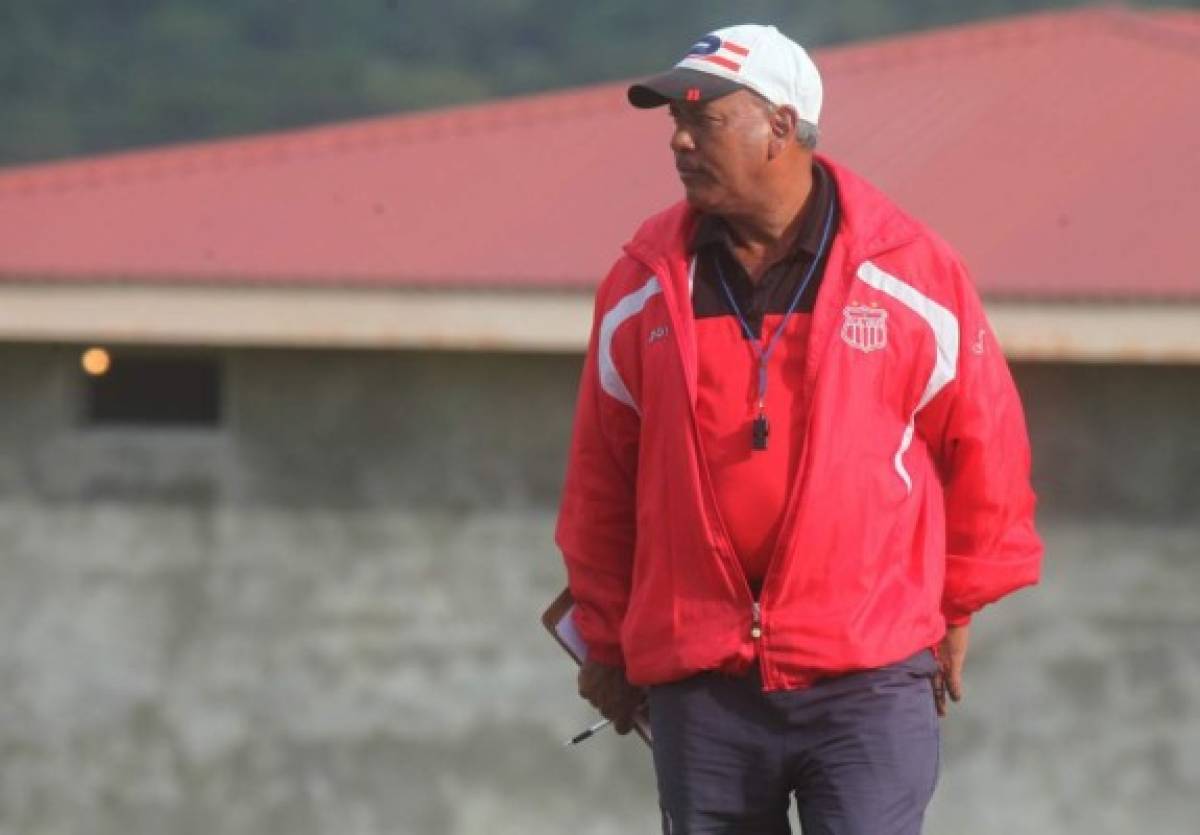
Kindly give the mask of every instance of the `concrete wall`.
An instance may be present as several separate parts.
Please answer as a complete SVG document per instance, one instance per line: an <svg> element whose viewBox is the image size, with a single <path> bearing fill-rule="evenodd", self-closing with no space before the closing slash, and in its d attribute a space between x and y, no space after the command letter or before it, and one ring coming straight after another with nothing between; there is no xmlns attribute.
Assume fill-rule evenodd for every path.
<svg viewBox="0 0 1200 835"><path fill-rule="evenodd" d="M566 357L238 352L226 354L228 424L219 432L92 430L80 426L76 350L0 345L0 779L0 835L310 835L431 835L654 832L656 825L652 769L641 743L606 735L568 752L559 741L590 719L557 652L542 635L535 616L564 581L550 534L580 361ZM1049 554L1045 584L979 616L965 703L945 724L945 767L928 829L933 834L1193 832L1200 777L1200 483L1200 369L1037 367L1017 369L1031 418Z"/></svg>

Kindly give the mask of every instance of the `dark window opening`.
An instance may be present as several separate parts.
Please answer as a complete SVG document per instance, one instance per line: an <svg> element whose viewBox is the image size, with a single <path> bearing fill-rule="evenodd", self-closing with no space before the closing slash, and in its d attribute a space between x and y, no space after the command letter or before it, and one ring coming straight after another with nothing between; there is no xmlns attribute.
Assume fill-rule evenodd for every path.
<svg viewBox="0 0 1200 835"><path fill-rule="evenodd" d="M221 365L214 357L161 356L115 353L104 371L87 377L86 419L89 424L100 426L122 426L217 427L221 421Z"/></svg>

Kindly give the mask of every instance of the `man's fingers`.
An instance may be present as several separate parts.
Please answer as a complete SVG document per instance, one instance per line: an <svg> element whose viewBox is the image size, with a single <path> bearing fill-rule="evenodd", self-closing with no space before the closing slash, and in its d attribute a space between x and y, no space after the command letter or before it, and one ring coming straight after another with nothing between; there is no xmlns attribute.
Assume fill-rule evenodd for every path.
<svg viewBox="0 0 1200 835"><path fill-rule="evenodd" d="M948 677L947 684L948 693L951 700L957 703L962 700L963 692L962 676L960 671L954 669Z"/></svg>
<svg viewBox="0 0 1200 835"><path fill-rule="evenodd" d="M644 690L627 685L619 700L619 706L614 719L614 727L617 732L622 735L632 730L638 717L644 714L646 703L646 695Z"/></svg>
<svg viewBox="0 0 1200 835"><path fill-rule="evenodd" d="M936 708L939 716L943 717L947 715L947 699L956 703L961 702L963 693L961 669L957 669L952 665L947 664L940 669L935 675L932 680Z"/></svg>
<svg viewBox="0 0 1200 835"><path fill-rule="evenodd" d="M594 665L585 663L580 669L577 678L577 687L579 695L589 701L593 701L602 682L602 670Z"/></svg>
<svg viewBox="0 0 1200 835"><path fill-rule="evenodd" d="M638 719L647 717L645 691L633 690L627 696L627 700L622 707L621 717L614 721L614 726L621 735L633 729Z"/></svg>
<svg viewBox="0 0 1200 835"><path fill-rule="evenodd" d="M937 714L940 717L946 717L946 698L945 677L940 671L931 679Z"/></svg>
<svg viewBox="0 0 1200 835"><path fill-rule="evenodd" d="M604 688L597 686L597 682L592 678L581 674L578 683L578 691L580 696L595 708L600 709L606 700L605 695Z"/></svg>
<svg viewBox="0 0 1200 835"><path fill-rule="evenodd" d="M949 627L939 651L946 692L950 699L956 703L962 701L964 693L963 674L969 642L970 626L964 625Z"/></svg>
<svg viewBox="0 0 1200 835"><path fill-rule="evenodd" d="M619 734L627 734L633 727L635 713L646 697L643 691L632 686L626 681L623 669L595 664L585 663L578 677L578 689L580 696L592 705L604 718L612 720L614 729Z"/></svg>

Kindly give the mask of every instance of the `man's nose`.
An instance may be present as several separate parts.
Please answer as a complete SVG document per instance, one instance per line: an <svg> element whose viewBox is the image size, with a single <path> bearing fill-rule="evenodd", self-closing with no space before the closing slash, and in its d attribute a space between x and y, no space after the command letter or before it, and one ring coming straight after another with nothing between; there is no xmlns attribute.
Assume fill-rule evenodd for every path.
<svg viewBox="0 0 1200 835"><path fill-rule="evenodd" d="M675 125L671 136L670 147L673 152L694 151L696 146L693 138L688 130L683 125Z"/></svg>

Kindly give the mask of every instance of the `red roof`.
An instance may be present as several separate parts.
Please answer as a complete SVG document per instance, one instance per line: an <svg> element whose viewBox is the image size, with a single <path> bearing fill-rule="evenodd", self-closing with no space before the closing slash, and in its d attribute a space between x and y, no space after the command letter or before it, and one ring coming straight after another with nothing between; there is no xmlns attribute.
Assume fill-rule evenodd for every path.
<svg viewBox="0 0 1200 835"><path fill-rule="evenodd" d="M553 286L595 284L641 218L681 196L667 147L668 117L627 107L622 83L502 102L276 134L0 170L0 280L99 280ZM1189 243L1200 211L1200 12L1137 12L1110 9L1029 16L816 51L826 82L823 150L866 175L960 249L985 292L992 296L1200 298L1200 271Z"/></svg>

